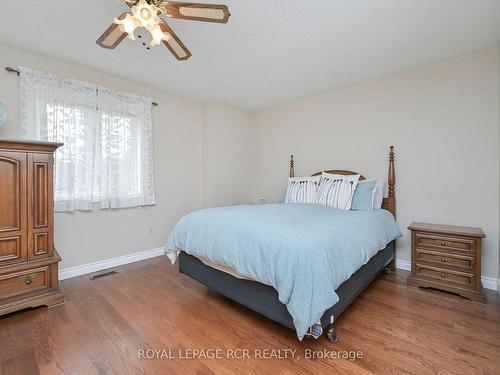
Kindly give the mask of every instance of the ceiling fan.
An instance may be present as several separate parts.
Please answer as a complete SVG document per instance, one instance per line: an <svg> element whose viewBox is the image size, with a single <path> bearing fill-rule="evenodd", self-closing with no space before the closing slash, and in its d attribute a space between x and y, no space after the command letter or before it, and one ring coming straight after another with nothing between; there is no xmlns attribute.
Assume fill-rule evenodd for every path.
<svg viewBox="0 0 500 375"><path fill-rule="evenodd" d="M131 9L131 12L125 12L115 19L113 24L97 39L96 43L103 48L115 49L127 35L130 39L135 40L134 32L137 28L142 27L146 28L151 34L151 40L148 46L145 42L142 43L147 49L163 43L178 60L186 60L191 57L191 53L162 17L219 23L227 23L230 16L227 6L223 5L206 4L159 0L118 0L128 5ZM143 38L139 34L138 38Z"/></svg>

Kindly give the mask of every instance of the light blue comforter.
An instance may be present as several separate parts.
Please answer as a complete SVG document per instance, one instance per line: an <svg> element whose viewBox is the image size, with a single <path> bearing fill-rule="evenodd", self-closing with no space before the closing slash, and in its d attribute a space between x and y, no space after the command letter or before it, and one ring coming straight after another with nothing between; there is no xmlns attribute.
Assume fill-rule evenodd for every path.
<svg viewBox="0 0 500 375"><path fill-rule="evenodd" d="M186 215L177 223L166 244L166 252L173 264L179 250L205 258L215 263L230 267L240 274L272 286L278 291L280 301L285 304L293 319L298 338L302 339L309 327L316 323L328 308L339 300L335 290L374 255L388 243L401 235L393 216L386 210L379 209L372 211L347 211L314 204L266 204L262 205L243 205L204 209Z"/></svg>

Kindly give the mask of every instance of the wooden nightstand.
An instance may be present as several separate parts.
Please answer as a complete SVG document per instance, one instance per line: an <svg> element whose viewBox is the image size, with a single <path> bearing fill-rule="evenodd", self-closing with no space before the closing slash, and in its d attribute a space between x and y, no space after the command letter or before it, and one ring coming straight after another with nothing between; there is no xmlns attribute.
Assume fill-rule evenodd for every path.
<svg viewBox="0 0 500 375"><path fill-rule="evenodd" d="M478 228L421 223L414 222L407 228L411 231L412 257L411 275L407 278L410 285L421 287L430 287L456 293L471 300L485 303L486 299L482 291L481 278L481 239L486 237L482 229Z"/></svg>

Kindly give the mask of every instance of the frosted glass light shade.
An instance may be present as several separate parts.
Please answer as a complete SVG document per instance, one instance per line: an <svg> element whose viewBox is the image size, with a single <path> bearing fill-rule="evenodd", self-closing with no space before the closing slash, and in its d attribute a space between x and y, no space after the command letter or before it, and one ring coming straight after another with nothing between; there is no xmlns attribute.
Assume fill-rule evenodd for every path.
<svg viewBox="0 0 500 375"><path fill-rule="evenodd" d="M121 20L116 18L114 19L114 23L119 25L120 31L125 32L127 33L130 39L135 40L134 32L136 28L140 26L139 22L132 16L128 13L125 18Z"/></svg>
<svg viewBox="0 0 500 375"><path fill-rule="evenodd" d="M147 28L151 27L158 24L160 22L160 18L158 16L158 8L153 4L148 4L146 0L140 0L138 4L132 8L133 18L138 21L140 26Z"/></svg>
<svg viewBox="0 0 500 375"><path fill-rule="evenodd" d="M167 40L172 37L168 34L165 34L162 30L160 26L157 24L147 29L151 32L152 39L149 45L154 46L159 45L163 40Z"/></svg>

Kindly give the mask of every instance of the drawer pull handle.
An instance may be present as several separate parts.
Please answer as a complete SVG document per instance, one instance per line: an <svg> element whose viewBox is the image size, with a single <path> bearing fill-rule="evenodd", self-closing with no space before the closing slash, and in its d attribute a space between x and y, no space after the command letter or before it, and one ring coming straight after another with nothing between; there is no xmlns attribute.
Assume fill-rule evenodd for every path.
<svg viewBox="0 0 500 375"><path fill-rule="evenodd" d="M441 241L441 246L446 246L446 242L445 241Z"/></svg>
<svg viewBox="0 0 500 375"><path fill-rule="evenodd" d="M446 256L445 258L444 256L440 258L441 262L446 262Z"/></svg>
<svg viewBox="0 0 500 375"><path fill-rule="evenodd" d="M442 278L444 278L448 275L444 272L442 272L441 275Z"/></svg>
<svg viewBox="0 0 500 375"><path fill-rule="evenodd" d="M30 285L32 283L32 279L31 276L27 275L29 276L26 276L24 281L26 285Z"/></svg>

